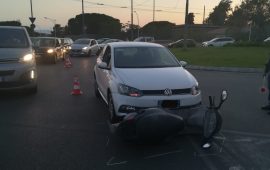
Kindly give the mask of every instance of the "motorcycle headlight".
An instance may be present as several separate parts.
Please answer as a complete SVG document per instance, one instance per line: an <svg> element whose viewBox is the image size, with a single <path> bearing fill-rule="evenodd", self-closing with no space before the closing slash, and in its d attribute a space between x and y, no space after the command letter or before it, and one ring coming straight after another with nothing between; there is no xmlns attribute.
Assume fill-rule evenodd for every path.
<svg viewBox="0 0 270 170"><path fill-rule="evenodd" d="M141 97L143 95L141 91L137 89L123 84L119 84L118 89L118 90L120 94L129 96L134 97Z"/></svg>
<svg viewBox="0 0 270 170"><path fill-rule="evenodd" d="M52 49L48 49L47 52L48 53L50 54L54 52L54 50Z"/></svg>
<svg viewBox="0 0 270 170"><path fill-rule="evenodd" d="M194 86L191 88L191 93L192 95L196 95L200 93L200 91L198 85Z"/></svg>
<svg viewBox="0 0 270 170"><path fill-rule="evenodd" d="M32 61L34 57L33 58L33 54L29 54L25 55L25 56L21 58L21 61L26 62Z"/></svg>

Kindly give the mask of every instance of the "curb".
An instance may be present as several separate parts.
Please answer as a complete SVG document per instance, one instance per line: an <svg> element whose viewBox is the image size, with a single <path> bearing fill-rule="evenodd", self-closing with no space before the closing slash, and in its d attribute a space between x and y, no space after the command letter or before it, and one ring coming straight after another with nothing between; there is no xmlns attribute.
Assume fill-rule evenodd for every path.
<svg viewBox="0 0 270 170"><path fill-rule="evenodd" d="M214 67L210 66L208 67L204 66L188 65L184 68L194 70L212 71L226 72L230 72L247 73L263 73L263 69L259 68L246 68L230 67Z"/></svg>

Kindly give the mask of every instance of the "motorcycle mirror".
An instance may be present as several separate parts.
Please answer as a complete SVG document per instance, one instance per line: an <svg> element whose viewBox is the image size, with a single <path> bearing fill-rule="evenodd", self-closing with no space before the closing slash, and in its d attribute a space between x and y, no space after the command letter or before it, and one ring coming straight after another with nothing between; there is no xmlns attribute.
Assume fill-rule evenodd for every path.
<svg viewBox="0 0 270 170"><path fill-rule="evenodd" d="M221 101L223 101L224 102L227 98L228 95L226 90L223 90L221 96Z"/></svg>

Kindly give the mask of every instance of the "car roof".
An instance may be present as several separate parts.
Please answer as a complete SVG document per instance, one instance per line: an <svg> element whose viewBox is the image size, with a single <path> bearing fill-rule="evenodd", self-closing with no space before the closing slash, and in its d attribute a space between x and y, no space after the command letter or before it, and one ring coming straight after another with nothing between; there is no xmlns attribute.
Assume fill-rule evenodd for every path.
<svg viewBox="0 0 270 170"><path fill-rule="evenodd" d="M107 43L113 48L124 47L163 47L162 45L154 43L142 42L115 42L111 43Z"/></svg>
<svg viewBox="0 0 270 170"><path fill-rule="evenodd" d="M14 29L20 29L24 30L25 28L21 26L0 26L0 28Z"/></svg>
<svg viewBox="0 0 270 170"><path fill-rule="evenodd" d="M74 41L79 40L91 40L91 41L96 39L84 38L80 38L78 39L77 39Z"/></svg>
<svg viewBox="0 0 270 170"><path fill-rule="evenodd" d="M32 38L45 39L59 39L61 38L55 37L30 37Z"/></svg>

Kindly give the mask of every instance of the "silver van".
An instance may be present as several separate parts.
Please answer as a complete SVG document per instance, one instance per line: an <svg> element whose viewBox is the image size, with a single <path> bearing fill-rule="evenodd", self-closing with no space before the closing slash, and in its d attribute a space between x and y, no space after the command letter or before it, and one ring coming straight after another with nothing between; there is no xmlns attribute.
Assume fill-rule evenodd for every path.
<svg viewBox="0 0 270 170"><path fill-rule="evenodd" d="M6 90L25 89L29 90L29 92L36 93L37 91L37 81L36 64L34 51L32 47L31 41L27 32L24 27L10 26L0 26L0 91Z"/></svg>

